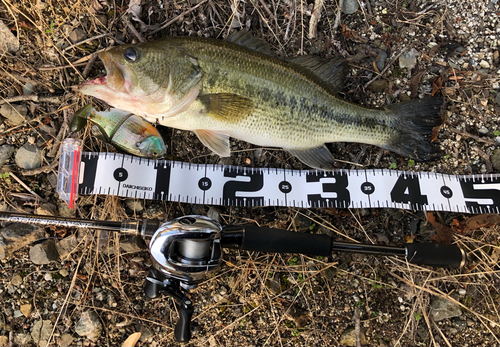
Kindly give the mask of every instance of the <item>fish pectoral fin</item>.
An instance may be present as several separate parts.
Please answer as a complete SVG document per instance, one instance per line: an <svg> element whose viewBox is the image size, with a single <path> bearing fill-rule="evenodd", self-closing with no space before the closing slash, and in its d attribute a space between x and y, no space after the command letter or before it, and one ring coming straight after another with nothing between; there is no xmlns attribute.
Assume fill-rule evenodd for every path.
<svg viewBox="0 0 500 347"><path fill-rule="evenodd" d="M218 94L208 94L197 97L205 107L205 113L216 119L228 122L236 122L251 113L254 107L252 100L249 99L236 94L228 93L222 93Z"/></svg>
<svg viewBox="0 0 500 347"><path fill-rule="evenodd" d="M301 162L313 168L325 170L334 170L334 164L333 166L335 160L333 156L326 146L327 145L322 146L317 148L305 149L285 149L294 156L298 158Z"/></svg>
<svg viewBox="0 0 500 347"><path fill-rule="evenodd" d="M301 66L327 83L333 93L338 93L344 88L345 82L348 72L348 65L346 60L342 58L336 58L326 59L311 55L303 55L289 60L292 62Z"/></svg>
<svg viewBox="0 0 500 347"><path fill-rule="evenodd" d="M217 133L209 130L195 130L194 132L202 143L212 151L216 154L222 157L230 157L229 136L224 134Z"/></svg>

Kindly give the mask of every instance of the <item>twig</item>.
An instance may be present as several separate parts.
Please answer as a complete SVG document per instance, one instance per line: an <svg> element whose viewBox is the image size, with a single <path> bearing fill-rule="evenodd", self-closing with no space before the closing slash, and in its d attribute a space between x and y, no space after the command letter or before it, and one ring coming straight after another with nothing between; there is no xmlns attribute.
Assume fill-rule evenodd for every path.
<svg viewBox="0 0 500 347"><path fill-rule="evenodd" d="M48 156L52 158L55 157L59 149L59 147L65 136L68 128L69 127L67 122L66 119L65 119L61 126L61 127L57 136L56 135L56 140L53 147L51 149L48 154ZM62 110L65 115L67 114L67 110Z"/></svg>
<svg viewBox="0 0 500 347"><path fill-rule="evenodd" d="M208 1L209 0L203 0L195 6L185 11L170 21L163 25L159 28L150 32L150 35L152 35L166 28L177 21L179 19L193 11Z"/></svg>
<svg viewBox="0 0 500 347"><path fill-rule="evenodd" d="M0 75L3 76L11 78L17 81L20 81L26 83L30 83L34 85L36 85L40 83L38 82L23 76L5 71L0 71Z"/></svg>
<svg viewBox="0 0 500 347"><path fill-rule="evenodd" d="M130 30L136 37L139 41L140 43L145 42L145 40L142 36L136 29L132 24L129 19L127 14L126 13L123 17L122 15L122 19L126 25Z"/></svg>
<svg viewBox="0 0 500 347"><path fill-rule="evenodd" d="M39 71L44 71L59 70L69 68L73 68L78 66L82 66L86 64L87 63L79 62L81 63L76 63L69 65L58 66L52 67L46 67L48 66L38 68ZM85 62L87 60L86 58ZM90 59L89 57L88 59Z"/></svg>
<svg viewBox="0 0 500 347"><path fill-rule="evenodd" d="M38 199L40 199L41 201L45 201L39 195L32 190L21 180L13 173L11 172L9 172L9 177L11 177L13 178L22 186L30 193Z"/></svg>
<svg viewBox="0 0 500 347"><path fill-rule="evenodd" d="M344 0L340 0L339 3L337 11L337 13L336 17L332 31L334 32L336 31L338 27L340 22L341 10L343 6Z"/></svg>
<svg viewBox="0 0 500 347"><path fill-rule="evenodd" d="M0 100L0 105L4 104L5 103L13 103L21 101L47 102L52 103L61 103L61 101L59 97L53 96L40 96L36 94L32 94L28 95L21 95L13 97L6 98L2 98L2 100Z"/></svg>
<svg viewBox="0 0 500 347"><path fill-rule="evenodd" d="M309 39L313 39L317 37L317 25L321 16L321 11L323 7L323 1L325 0L315 0L314 9L313 9L309 24L309 30L308 37Z"/></svg>
<svg viewBox="0 0 500 347"><path fill-rule="evenodd" d="M98 56L97 53L92 53L94 54L91 54L90 58L82 73L83 78L87 78Z"/></svg>
<svg viewBox="0 0 500 347"><path fill-rule="evenodd" d="M355 329L356 345L357 347L361 347L361 339L360 318L360 314L359 307L355 307L354 314L355 312L355 317L354 315L355 321Z"/></svg>
<svg viewBox="0 0 500 347"><path fill-rule="evenodd" d="M486 153L476 146L475 146L471 148L473 149L472 150L476 151L480 157L484 160L487 172L491 172L493 171L493 167L489 157Z"/></svg>
<svg viewBox="0 0 500 347"><path fill-rule="evenodd" d="M364 87L366 88L376 80L383 75L402 54L404 51L403 49L402 51L398 53L380 73L371 80L370 81L366 83Z"/></svg>
<svg viewBox="0 0 500 347"><path fill-rule="evenodd" d="M71 49L76 47L87 42L101 38L107 36L112 36L108 33L103 33L105 34L102 34L85 39L63 49L62 52L64 52Z"/></svg>
<svg viewBox="0 0 500 347"><path fill-rule="evenodd" d="M449 130L453 132L463 136L471 138L479 142L488 143L486 144L495 145L499 145L499 143L493 140L484 139L480 137L470 134L466 132L463 132L455 128L451 128L450 126Z"/></svg>
<svg viewBox="0 0 500 347"><path fill-rule="evenodd" d="M273 14L267 5L264 1L265 0L259 0L260 3L266 12L270 17L273 17Z"/></svg>
<svg viewBox="0 0 500 347"><path fill-rule="evenodd" d="M24 170L19 172L24 176L31 176L49 172L56 168L58 165L58 161L59 160L55 159L50 164L37 168L29 170Z"/></svg>

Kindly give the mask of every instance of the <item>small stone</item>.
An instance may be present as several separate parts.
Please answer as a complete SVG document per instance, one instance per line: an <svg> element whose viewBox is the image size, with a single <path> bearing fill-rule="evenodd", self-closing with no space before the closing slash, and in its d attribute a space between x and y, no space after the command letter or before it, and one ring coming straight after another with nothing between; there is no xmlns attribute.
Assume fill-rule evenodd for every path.
<svg viewBox="0 0 500 347"><path fill-rule="evenodd" d="M498 91L495 98L495 102L499 105L500 105L500 91Z"/></svg>
<svg viewBox="0 0 500 347"><path fill-rule="evenodd" d="M18 318L23 316L23 313L19 310L15 310L14 313L14 318Z"/></svg>
<svg viewBox="0 0 500 347"><path fill-rule="evenodd" d="M500 172L500 148L498 148L494 150L490 158L490 161L492 165L496 172Z"/></svg>
<svg viewBox="0 0 500 347"><path fill-rule="evenodd" d="M222 221L220 214L220 210L219 212L217 209L210 207L207 213L207 217L212 219L219 223L223 222Z"/></svg>
<svg viewBox="0 0 500 347"><path fill-rule="evenodd" d="M101 334L102 330L102 325L98 315L93 311L86 311L82 313L80 320L76 324L75 328L75 332L80 336L84 336L93 341L97 341L97 340Z"/></svg>
<svg viewBox="0 0 500 347"><path fill-rule="evenodd" d="M60 240L56 243L56 248L60 257L60 258L64 258L74 250L78 244L77 236L74 234L71 235L66 237Z"/></svg>
<svg viewBox="0 0 500 347"><path fill-rule="evenodd" d="M0 230L0 259L3 259L7 256L11 255L11 253L40 239L45 238L45 232L40 226L28 224L18 223L13 223Z"/></svg>
<svg viewBox="0 0 500 347"><path fill-rule="evenodd" d="M387 87L387 81L382 79L378 79L380 80L375 80L369 87L370 91L374 92L375 93L381 93L385 91Z"/></svg>
<svg viewBox="0 0 500 347"><path fill-rule="evenodd" d="M57 215L57 210L56 206L50 203L46 203L39 206L39 207L35 209L35 214L38 215L49 216L53 216Z"/></svg>
<svg viewBox="0 0 500 347"><path fill-rule="evenodd" d="M63 277L67 277L69 274L68 270L64 269L61 269L59 272L59 274Z"/></svg>
<svg viewBox="0 0 500 347"><path fill-rule="evenodd" d="M141 247L145 244L144 243L139 237L135 236L128 236L121 239L120 240L120 247L124 252L129 253L133 253L141 251L145 248Z"/></svg>
<svg viewBox="0 0 500 347"><path fill-rule="evenodd" d="M36 168L41 167L44 154L43 150L39 150L36 146L26 143L18 150L15 157L15 161L17 166L23 169L27 169L27 170Z"/></svg>
<svg viewBox="0 0 500 347"><path fill-rule="evenodd" d="M342 334L340 340L340 345L345 346L357 346L356 339L355 329L356 328L352 327L351 328L347 328ZM363 329L361 327L360 332L360 339L361 345L367 345L368 343Z"/></svg>
<svg viewBox="0 0 500 347"><path fill-rule="evenodd" d="M19 50L19 41L17 38L3 22L4 21L0 21L0 52L1 54L4 50L10 53L14 53Z"/></svg>
<svg viewBox="0 0 500 347"><path fill-rule="evenodd" d="M96 23L105 27L107 27L108 21L108 19L106 15L96 15Z"/></svg>
<svg viewBox="0 0 500 347"><path fill-rule="evenodd" d="M348 14L352 14L356 12L359 8L359 4L357 0L344 0L343 5L341 9L343 13Z"/></svg>
<svg viewBox="0 0 500 347"><path fill-rule="evenodd" d="M494 51L493 54L493 59L495 60L499 59L500 55L499 51L497 50L498 51Z"/></svg>
<svg viewBox="0 0 500 347"><path fill-rule="evenodd" d="M27 107L24 105L19 105L17 104L13 105L6 103L0 107L0 113L3 117L7 118L10 123L15 126L22 124L26 120L27 112Z"/></svg>
<svg viewBox="0 0 500 347"><path fill-rule="evenodd" d="M5 144L7 145L1 145L0 148L0 166L2 166L6 163L7 163L9 159L10 159L14 152L15 151L14 146L9 145Z"/></svg>
<svg viewBox="0 0 500 347"><path fill-rule="evenodd" d="M58 260L59 256L54 240L48 240L34 246L30 247L29 253L30 259L33 263L39 265L48 264L52 261Z"/></svg>
<svg viewBox="0 0 500 347"><path fill-rule="evenodd" d="M484 135L488 134L489 130L487 128L483 127L482 126L479 130L478 128L478 132L480 135Z"/></svg>
<svg viewBox="0 0 500 347"><path fill-rule="evenodd" d="M18 273L14 274L11 280L11 284L15 286L18 286L22 284L23 282L23 281L22 277L18 274L16 274Z"/></svg>
<svg viewBox="0 0 500 347"><path fill-rule="evenodd" d="M464 296L466 294L466 290L464 288L460 288L458 291L458 294L462 296Z"/></svg>
<svg viewBox="0 0 500 347"><path fill-rule="evenodd" d="M490 68L490 64L486 61L485 60L481 60L479 64L482 68L488 69Z"/></svg>
<svg viewBox="0 0 500 347"><path fill-rule="evenodd" d="M20 310L25 317L28 318L30 317L32 310L32 305L28 303L20 306Z"/></svg>
<svg viewBox="0 0 500 347"><path fill-rule="evenodd" d="M52 333L52 327L53 329L52 322L49 320L39 320L33 327L31 334L31 336L35 342L38 346L45 346L47 345Z"/></svg>
<svg viewBox="0 0 500 347"><path fill-rule="evenodd" d="M460 316L462 313L459 305L452 302L446 299L439 297L435 296L432 297L430 306L431 308L430 314L434 321L439 321L451 318Z"/></svg>
<svg viewBox="0 0 500 347"><path fill-rule="evenodd" d="M383 50L381 50L377 56L376 65L380 72L381 71L384 69L385 65L385 63L388 57L387 53Z"/></svg>
<svg viewBox="0 0 500 347"><path fill-rule="evenodd" d="M62 217L74 217L74 209L70 209L67 203L63 202L62 202L58 204L58 215Z"/></svg>
<svg viewBox="0 0 500 347"><path fill-rule="evenodd" d="M20 346L26 346L31 345L32 338L30 334L26 334L22 333L14 336L15 345Z"/></svg>
<svg viewBox="0 0 500 347"><path fill-rule="evenodd" d="M72 31L71 32L68 37L72 44L75 44L86 39L87 37L85 31L80 28L77 28Z"/></svg>
<svg viewBox="0 0 500 347"><path fill-rule="evenodd" d="M74 339L72 335L67 333L62 335L59 342L59 346L63 347L70 346L71 346Z"/></svg>
<svg viewBox="0 0 500 347"><path fill-rule="evenodd" d="M131 210L135 212L140 212L144 210L143 206L141 202L135 199L127 199L126 202L125 201L127 207Z"/></svg>
<svg viewBox="0 0 500 347"><path fill-rule="evenodd" d="M412 50L408 52L404 52L399 58L399 64L401 68L407 68L411 69L416 65L417 59L418 54L419 54L417 50L413 48Z"/></svg>

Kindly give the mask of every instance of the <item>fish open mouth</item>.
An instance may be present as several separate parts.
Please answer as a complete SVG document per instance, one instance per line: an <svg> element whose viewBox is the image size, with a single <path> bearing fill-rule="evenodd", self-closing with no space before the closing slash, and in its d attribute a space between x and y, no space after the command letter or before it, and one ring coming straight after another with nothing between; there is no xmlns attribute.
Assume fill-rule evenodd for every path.
<svg viewBox="0 0 500 347"><path fill-rule="evenodd" d="M91 86L101 86L106 87L113 91L130 94L133 88L132 78L133 80L133 73L128 69L113 58L112 55L105 51L100 53L99 52L99 57L103 62L107 75L85 82L80 85L80 89Z"/></svg>

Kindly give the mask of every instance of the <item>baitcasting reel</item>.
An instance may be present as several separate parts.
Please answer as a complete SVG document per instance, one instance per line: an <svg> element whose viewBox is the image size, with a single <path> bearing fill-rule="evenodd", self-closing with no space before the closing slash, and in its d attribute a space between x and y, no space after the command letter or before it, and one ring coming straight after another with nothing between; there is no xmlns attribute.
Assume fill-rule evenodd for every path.
<svg viewBox="0 0 500 347"><path fill-rule="evenodd" d="M460 268L466 263L466 253L455 244L405 243L403 247L394 247L353 243L333 242L332 238L324 234L301 233L278 229L248 225L223 227L218 223L204 216L193 215L182 217L163 223L157 220L123 221L104 221L32 215L8 212L0 212L0 221L106 230L127 234L139 235L144 239L150 239L149 246L153 264L146 279L145 293L148 298L156 298L162 295L171 296L178 304L180 316L173 333L178 342L188 342L191 337L190 325L194 307L187 294L203 280L207 274L218 270L221 262L222 248L275 253L299 253L317 256L329 256L332 251L364 253L376 255L405 257L409 263L448 268Z"/></svg>
<svg viewBox="0 0 500 347"><path fill-rule="evenodd" d="M178 304L180 318L175 328L174 333L176 340L180 342L187 342L191 337L190 323L193 312L193 303L187 296L188 291L195 288L205 277L208 273L217 271L220 265L222 249L220 244L222 228L220 224L206 217L200 216L185 216L162 224L151 239L149 246L153 264L146 279L145 290L146 296L152 299L157 297L161 294L172 297Z"/></svg>

